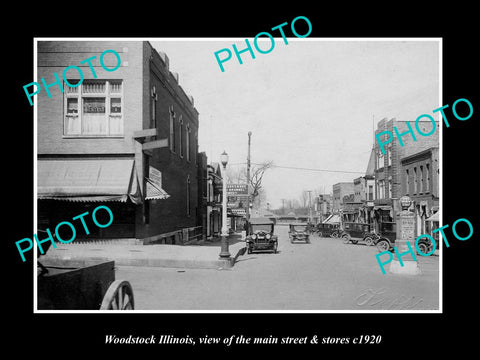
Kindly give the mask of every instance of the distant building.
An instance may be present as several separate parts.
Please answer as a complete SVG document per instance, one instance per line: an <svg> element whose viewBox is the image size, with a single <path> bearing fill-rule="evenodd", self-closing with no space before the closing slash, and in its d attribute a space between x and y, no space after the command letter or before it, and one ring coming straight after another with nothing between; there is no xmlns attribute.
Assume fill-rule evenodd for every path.
<svg viewBox="0 0 480 360"><path fill-rule="evenodd" d="M353 182L342 182L340 183L334 184L332 188L333 198L332 209L333 213L337 213L338 212L342 209L344 196L354 194L354 186Z"/></svg>
<svg viewBox="0 0 480 360"><path fill-rule="evenodd" d="M221 232L222 222L222 191L223 181L219 163L215 162L207 165L207 220L206 235L207 239L211 239L213 237L219 236Z"/></svg>
<svg viewBox="0 0 480 360"><path fill-rule="evenodd" d="M328 218L332 213L333 201L333 196L330 194L321 194L316 197L315 205L314 206L315 214L318 220L318 222L322 222Z"/></svg>

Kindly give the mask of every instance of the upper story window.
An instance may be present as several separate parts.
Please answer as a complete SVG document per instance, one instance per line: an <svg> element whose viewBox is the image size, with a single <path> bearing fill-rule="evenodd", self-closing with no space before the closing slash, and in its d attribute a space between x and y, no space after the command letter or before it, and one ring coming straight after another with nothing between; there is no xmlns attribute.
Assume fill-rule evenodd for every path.
<svg viewBox="0 0 480 360"><path fill-rule="evenodd" d="M90 136L94 137L101 136L123 136L124 131L123 126L123 88L122 80L84 80L79 86L75 87L65 86L64 99L64 136ZM78 83L78 80L67 80L71 84Z"/></svg>
<svg viewBox="0 0 480 360"><path fill-rule="evenodd" d="M184 124L182 115L180 113L179 124L179 154L183 159L184 153L184 141L183 136L184 128Z"/></svg>
<svg viewBox="0 0 480 360"><path fill-rule="evenodd" d="M187 124L186 131L186 141L185 139L186 145L186 160L189 161L190 161L190 154L191 148L190 150L191 132L190 126L191 125Z"/></svg>
<svg viewBox="0 0 480 360"><path fill-rule="evenodd" d="M387 166L391 166L392 164L392 147L393 146L389 145L387 147Z"/></svg>
<svg viewBox="0 0 480 360"><path fill-rule="evenodd" d="M380 150L377 154L377 169L380 169L384 167L384 156L382 152Z"/></svg>
<svg viewBox="0 0 480 360"><path fill-rule="evenodd" d="M426 186L425 191L428 192L430 191L430 165L428 162L426 165Z"/></svg>
<svg viewBox="0 0 480 360"><path fill-rule="evenodd" d="M169 106L169 131L170 129L169 138L169 146L171 151L175 153L175 146L176 148L175 139L175 122L176 114L173 108L173 106Z"/></svg>

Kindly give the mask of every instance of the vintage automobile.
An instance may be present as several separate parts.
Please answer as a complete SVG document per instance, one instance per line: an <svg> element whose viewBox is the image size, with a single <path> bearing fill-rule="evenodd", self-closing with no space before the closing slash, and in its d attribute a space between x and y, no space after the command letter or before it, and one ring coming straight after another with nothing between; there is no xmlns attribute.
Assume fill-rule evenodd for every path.
<svg viewBox="0 0 480 360"><path fill-rule="evenodd" d="M379 252L388 251L394 251L395 242L396 238L396 222L385 222L379 224L380 230L379 237L375 240L375 244ZM419 239L417 243L418 250L416 250L415 243L416 239L411 239L410 243L412 248L414 248L417 253L419 249L423 254L427 254L431 252L433 248L433 245L429 239L425 237ZM438 249L438 239L435 239L436 245Z"/></svg>
<svg viewBox="0 0 480 360"><path fill-rule="evenodd" d="M320 223L316 225L316 234L320 237L338 237L338 233L339 229L340 229L339 224L329 223Z"/></svg>
<svg viewBox="0 0 480 360"><path fill-rule="evenodd" d="M291 223L289 226L289 235L290 241L291 243L298 242L310 243L310 239L308 230L308 224L306 223Z"/></svg>
<svg viewBox="0 0 480 360"><path fill-rule="evenodd" d="M345 244L352 242L353 244L357 244L359 240L363 240L367 246L371 246L375 244L378 239L378 235L372 230L370 224L363 223L343 222L343 229L341 232L340 236Z"/></svg>
<svg viewBox="0 0 480 360"><path fill-rule="evenodd" d="M395 244L396 236L396 222L382 222L378 224L379 228L379 237L375 240L375 244L379 252L390 250L392 250Z"/></svg>
<svg viewBox="0 0 480 360"><path fill-rule="evenodd" d="M273 221L267 218L251 218L248 225L248 234L246 238L247 250L250 255L253 251L262 250L270 250L275 253L277 253L278 243L278 237L274 233L274 225Z"/></svg>

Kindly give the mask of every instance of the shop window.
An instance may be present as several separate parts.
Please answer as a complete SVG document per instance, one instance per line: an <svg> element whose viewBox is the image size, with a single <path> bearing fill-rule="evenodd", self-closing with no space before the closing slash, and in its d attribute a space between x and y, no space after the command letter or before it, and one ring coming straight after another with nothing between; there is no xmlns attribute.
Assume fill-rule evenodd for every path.
<svg viewBox="0 0 480 360"><path fill-rule="evenodd" d="M64 136L123 136L123 115L122 110L123 98L122 81L118 80L86 80L76 87L66 86L65 96L64 123ZM77 84L79 80L68 80L68 84Z"/></svg>

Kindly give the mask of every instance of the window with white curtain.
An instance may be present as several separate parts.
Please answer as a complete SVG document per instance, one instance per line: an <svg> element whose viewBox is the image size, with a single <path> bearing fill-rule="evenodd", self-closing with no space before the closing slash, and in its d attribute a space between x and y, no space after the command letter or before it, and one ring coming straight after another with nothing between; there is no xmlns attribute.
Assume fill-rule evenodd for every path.
<svg viewBox="0 0 480 360"><path fill-rule="evenodd" d="M123 91L122 80L84 80L81 84L75 87L65 86L64 124L64 136L122 136L124 132L123 125ZM68 84L77 84L79 80L68 80Z"/></svg>

